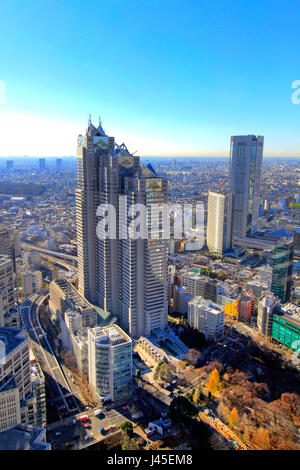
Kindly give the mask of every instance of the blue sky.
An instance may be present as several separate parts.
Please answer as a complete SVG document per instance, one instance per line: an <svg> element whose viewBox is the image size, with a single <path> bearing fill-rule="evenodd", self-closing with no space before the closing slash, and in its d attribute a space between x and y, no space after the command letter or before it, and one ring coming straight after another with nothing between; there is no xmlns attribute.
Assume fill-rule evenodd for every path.
<svg viewBox="0 0 300 470"><path fill-rule="evenodd" d="M300 155L300 106L292 103L292 82L300 79L300 0L266 0L257 1L233 0L108 0L86 1L66 0L21 1L11 0L1 6L0 27L1 48L0 77L2 88L2 102L0 86L0 155L75 155L77 134L85 130L89 113L97 123L99 114L107 134L115 136L118 143L125 141L131 150L144 155L228 155L230 135L255 133L265 136L265 155Z"/></svg>

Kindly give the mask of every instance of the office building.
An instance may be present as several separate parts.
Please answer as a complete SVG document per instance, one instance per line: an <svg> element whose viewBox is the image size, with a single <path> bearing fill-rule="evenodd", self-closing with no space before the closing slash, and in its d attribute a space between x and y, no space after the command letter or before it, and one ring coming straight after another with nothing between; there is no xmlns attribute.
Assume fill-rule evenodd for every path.
<svg viewBox="0 0 300 470"><path fill-rule="evenodd" d="M18 328L20 325L20 320L19 315L17 310L16 295L13 267L13 263L10 257L5 255L0 255L0 326L14 327Z"/></svg>
<svg viewBox="0 0 300 470"><path fill-rule="evenodd" d="M300 229L295 229L294 236L294 247L295 251L300 251Z"/></svg>
<svg viewBox="0 0 300 470"><path fill-rule="evenodd" d="M61 321L64 320L64 315L66 311L70 309L81 314L82 327L94 327L97 323L97 312L92 304L89 303L77 290L71 283L63 279L59 279L50 283L50 295L49 306L53 315Z"/></svg>
<svg viewBox="0 0 300 470"><path fill-rule="evenodd" d="M232 220L233 198L233 192L231 191L220 193L209 191L208 198L207 234L207 245L210 252L215 253L221 256L232 248Z"/></svg>
<svg viewBox="0 0 300 470"><path fill-rule="evenodd" d="M14 161L12 160L7 160L6 163L6 169L9 170L13 169L14 163Z"/></svg>
<svg viewBox="0 0 300 470"><path fill-rule="evenodd" d="M280 300L273 293L269 293L262 297L258 303L257 323L257 327L261 334L265 336L271 336L273 314L280 309Z"/></svg>
<svg viewBox="0 0 300 470"><path fill-rule="evenodd" d="M39 170L42 171L46 169L46 162L45 158L40 158L39 161Z"/></svg>
<svg viewBox="0 0 300 470"><path fill-rule="evenodd" d="M0 328L1 357L0 364L0 431L4 431L13 427L18 424L32 425L36 425L36 400L33 394L31 380L31 375L29 357L29 347L28 340L24 331L13 328Z"/></svg>
<svg viewBox="0 0 300 470"><path fill-rule="evenodd" d="M46 429L43 427L35 427L27 425L18 425L4 432L0 432L0 451L5 450L9 451L22 450L30 450L34 451L51 450L51 444L46 441Z"/></svg>
<svg viewBox="0 0 300 470"><path fill-rule="evenodd" d="M205 335L207 340L211 340L218 341L222 339L224 334L224 308L221 306L212 302L201 297L197 297L189 302L188 307L188 323L192 328L196 329Z"/></svg>
<svg viewBox="0 0 300 470"><path fill-rule="evenodd" d="M31 250L24 253L24 261L25 263L27 268L31 271L35 271L40 269L41 267L41 254L37 251Z"/></svg>
<svg viewBox="0 0 300 470"><path fill-rule="evenodd" d="M19 239L18 232L3 226L4 225L0 224L0 255L6 255L12 258L14 273L16 270L15 260L16 256L20 254Z"/></svg>
<svg viewBox="0 0 300 470"><path fill-rule="evenodd" d="M39 363L35 360L31 362L31 368L30 366L32 392L34 396L36 401L35 424L37 426L45 426L47 423L47 413L46 402L45 381L45 377Z"/></svg>
<svg viewBox="0 0 300 470"><path fill-rule="evenodd" d="M59 171L62 169L63 160L61 158L57 158L59 159L56 159L56 170Z"/></svg>
<svg viewBox="0 0 300 470"><path fill-rule="evenodd" d="M273 314L272 331L272 340L285 346L289 349L291 349L295 351L299 351L300 337L300 315L292 315L286 314L282 315L278 314Z"/></svg>
<svg viewBox="0 0 300 470"><path fill-rule="evenodd" d="M293 257L294 249L294 245L293 241L289 241L288 239L284 239L275 244L273 254L272 282L271 290L275 295L279 297L282 302L283 303L290 301L292 282Z"/></svg>
<svg viewBox="0 0 300 470"><path fill-rule="evenodd" d="M239 238L251 237L256 233L257 227L259 200L259 197L264 138L261 136L247 135L249 136L235 136L231 137L230 157L230 189L234 191L233 206L233 236Z"/></svg>
<svg viewBox="0 0 300 470"><path fill-rule="evenodd" d="M105 310L117 315L123 328L133 336L148 335L156 328L164 329L167 325L168 291L167 272L168 240L163 239L160 226L155 234L149 234L154 227L155 208L167 201L167 179L158 177L151 165L141 165L139 157L131 154L124 144L116 145L114 138L106 135L101 125L96 128L90 122L85 136L78 136L77 160L78 164L77 175L76 205L78 260L78 291L91 302ZM106 237L103 226L99 223L102 216L96 217L97 206L101 204L113 206L117 216L117 221L114 233L111 237ZM147 213L142 215L142 230L146 229L148 237L133 239L132 229L126 230L134 218L133 205L138 203L145 205Z"/></svg>
<svg viewBox="0 0 300 470"><path fill-rule="evenodd" d="M132 341L130 337L126 335L122 329L115 324L103 328L99 327L88 330L88 350L89 380L90 386L94 395L95 399L100 400L103 398L114 401L125 398L130 396L132 392Z"/></svg>

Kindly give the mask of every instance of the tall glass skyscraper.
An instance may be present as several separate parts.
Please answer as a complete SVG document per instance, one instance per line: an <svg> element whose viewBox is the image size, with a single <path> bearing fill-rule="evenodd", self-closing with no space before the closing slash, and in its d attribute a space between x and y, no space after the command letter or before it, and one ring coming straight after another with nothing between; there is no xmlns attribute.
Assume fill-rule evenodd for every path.
<svg viewBox="0 0 300 470"><path fill-rule="evenodd" d="M249 135L247 136L235 136L231 137L230 157L230 189L234 191L233 210L233 236L239 238L252 237L257 230L257 225L259 202L259 196L264 137L260 136Z"/></svg>
<svg viewBox="0 0 300 470"><path fill-rule="evenodd" d="M277 296L278 296L283 303L288 302L290 298L292 282L293 255L294 251L294 245L293 241L283 240L275 245L273 255L273 261L272 282L271 291Z"/></svg>
<svg viewBox="0 0 300 470"><path fill-rule="evenodd" d="M79 292L91 302L114 314L119 318L121 326L132 336L148 335L156 328L162 329L166 328L168 306L167 291L168 287L167 278L168 240L151 235L153 208L167 202L167 180L158 176L150 164L146 165L140 163L140 158L131 154L125 145L117 145L114 138L107 136L101 124L96 128L90 121L86 134L78 137L78 145L77 156L78 166L76 200ZM99 204L103 207L113 207L116 215L115 236L108 238L101 231L100 224L101 216L96 214ZM130 236L130 228L135 217L134 204L141 204L145 209L144 225L140 230L148 230L148 236L144 238L135 238ZM162 233L158 225L158 236Z"/></svg>

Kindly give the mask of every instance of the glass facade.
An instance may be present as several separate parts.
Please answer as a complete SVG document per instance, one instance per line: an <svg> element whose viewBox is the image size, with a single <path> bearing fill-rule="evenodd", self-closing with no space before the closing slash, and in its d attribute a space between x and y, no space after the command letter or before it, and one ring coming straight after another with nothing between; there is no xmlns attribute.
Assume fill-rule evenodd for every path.
<svg viewBox="0 0 300 470"><path fill-rule="evenodd" d="M273 315L272 332L272 338L279 342L283 344L289 349L297 350L298 348L296 341L300 341L300 322L297 324L294 320L284 316L275 315Z"/></svg>
<svg viewBox="0 0 300 470"><path fill-rule="evenodd" d="M292 242L287 242L285 243L281 243L276 245L274 249L273 259L272 285L271 289L274 294L284 303L289 301L291 292L292 277L293 257L294 246Z"/></svg>

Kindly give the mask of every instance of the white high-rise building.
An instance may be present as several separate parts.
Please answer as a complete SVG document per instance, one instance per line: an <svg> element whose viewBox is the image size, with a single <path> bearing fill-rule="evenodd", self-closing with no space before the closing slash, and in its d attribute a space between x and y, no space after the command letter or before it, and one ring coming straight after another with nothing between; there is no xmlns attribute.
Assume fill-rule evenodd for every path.
<svg viewBox="0 0 300 470"><path fill-rule="evenodd" d="M148 335L156 328L164 329L167 324L168 294L167 269L168 249L168 241L161 238L131 238L127 230L128 225L134 218L132 211L133 204L143 204L146 208L145 226L142 230L152 228L152 213L150 208L167 202L167 180L158 176L150 164L144 165L140 163L140 158L131 154L124 144L116 146L114 138L106 135L101 125L97 128L90 123L85 136L78 136L78 168L76 198L79 292L91 302L119 317L122 326L128 333L134 336ZM116 215L115 235L109 238L104 236L104 228L99 228L101 217L96 215L99 204L114 208Z"/></svg>
<svg viewBox="0 0 300 470"><path fill-rule="evenodd" d="M88 354L89 382L93 393L96 399L106 398L114 401L125 398L131 395L132 391L132 340L121 328L114 324L106 327L98 327L88 330Z"/></svg>
<svg viewBox="0 0 300 470"><path fill-rule="evenodd" d="M211 191L209 191L208 200L207 238L207 244L209 251L222 255L232 247L232 219L233 197L233 191L228 191L220 193Z"/></svg>
<svg viewBox="0 0 300 470"><path fill-rule="evenodd" d="M259 197L263 151L264 137L252 135L246 136L235 136L231 137L230 157L230 189L234 191L233 210L233 236L237 238L243 238L253 236L257 230L258 211L259 203Z"/></svg>

